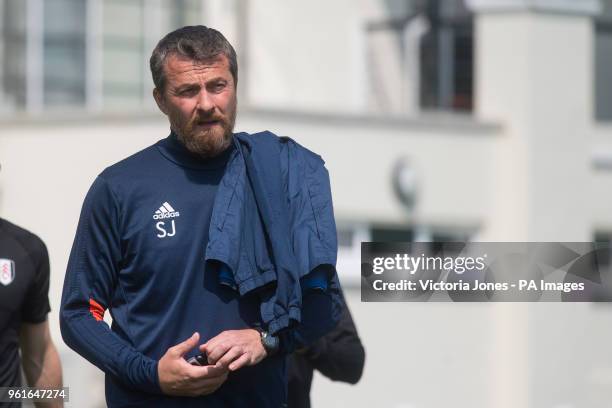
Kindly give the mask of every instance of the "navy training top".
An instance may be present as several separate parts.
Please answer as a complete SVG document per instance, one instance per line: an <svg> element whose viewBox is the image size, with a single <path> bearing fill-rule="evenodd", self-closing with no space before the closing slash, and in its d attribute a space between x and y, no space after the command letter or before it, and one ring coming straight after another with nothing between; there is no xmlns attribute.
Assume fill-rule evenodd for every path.
<svg viewBox="0 0 612 408"><path fill-rule="evenodd" d="M222 387L211 395L195 398L168 397L161 394L157 376L157 362L169 348L186 339L197 330L201 335L201 344L225 330L253 327L260 322L258 297L252 296L239 297L238 292L219 284L215 272L205 268L204 253L208 240L209 225L216 191L230 156L236 152L233 144L220 156L204 161L191 153L171 134L152 146L108 168L98 176L85 199L67 270L62 298L61 325L65 342L106 373L106 399L109 407L133 406L180 407L280 407L286 400L285 364L283 355L268 357L256 366L243 368L229 375ZM113 321L112 332L102 319L105 309L110 310ZM198 353L195 348L187 357Z"/></svg>

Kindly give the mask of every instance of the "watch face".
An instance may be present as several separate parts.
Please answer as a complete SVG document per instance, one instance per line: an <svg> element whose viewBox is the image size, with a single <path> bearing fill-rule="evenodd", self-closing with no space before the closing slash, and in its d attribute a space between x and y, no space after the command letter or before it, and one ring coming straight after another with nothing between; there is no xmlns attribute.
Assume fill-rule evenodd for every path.
<svg viewBox="0 0 612 408"><path fill-rule="evenodd" d="M277 337L269 335L267 332L262 332L261 335L261 339L263 347L265 348L267 352L272 353L278 350L279 346L279 340Z"/></svg>

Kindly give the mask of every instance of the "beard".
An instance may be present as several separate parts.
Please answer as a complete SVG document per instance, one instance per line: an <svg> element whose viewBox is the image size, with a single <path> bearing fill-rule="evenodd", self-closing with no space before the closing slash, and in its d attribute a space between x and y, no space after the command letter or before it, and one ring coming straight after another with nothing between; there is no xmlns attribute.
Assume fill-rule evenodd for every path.
<svg viewBox="0 0 612 408"><path fill-rule="evenodd" d="M233 131L236 115L236 100L228 110L228 115L223 115L214 111L208 112L197 112L189 121L185 122L176 117L169 115L170 122L172 130L176 133L178 140L191 152L203 158L209 158L217 156L228 148L232 141ZM213 120L215 123L211 125L205 125Z"/></svg>

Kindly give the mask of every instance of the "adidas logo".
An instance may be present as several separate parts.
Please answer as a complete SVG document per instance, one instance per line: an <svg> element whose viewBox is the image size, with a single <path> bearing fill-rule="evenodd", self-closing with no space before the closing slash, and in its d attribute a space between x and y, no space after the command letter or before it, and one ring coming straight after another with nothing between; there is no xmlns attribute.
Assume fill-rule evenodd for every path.
<svg viewBox="0 0 612 408"><path fill-rule="evenodd" d="M157 210L156 210L153 216L153 219L157 220L162 219L178 217L181 216L179 212L174 210L172 206L167 202L164 202L161 207Z"/></svg>

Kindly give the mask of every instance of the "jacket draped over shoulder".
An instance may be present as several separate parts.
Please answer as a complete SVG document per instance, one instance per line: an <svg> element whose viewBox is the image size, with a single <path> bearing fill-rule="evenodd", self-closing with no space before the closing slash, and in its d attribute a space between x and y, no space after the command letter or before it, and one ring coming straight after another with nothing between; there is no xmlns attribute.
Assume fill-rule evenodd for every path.
<svg viewBox="0 0 612 408"><path fill-rule="evenodd" d="M220 283L234 287L242 296L255 291L261 297L261 321L271 334L300 323L301 316L302 294L309 290L324 290L332 299L332 320L338 322L342 308L339 281L336 272L337 238L328 173L320 156L301 146L290 138L278 137L269 131L255 134L239 133L234 135L235 150L218 189L212 216L205 258L208 264L215 264L218 269Z"/></svg>

